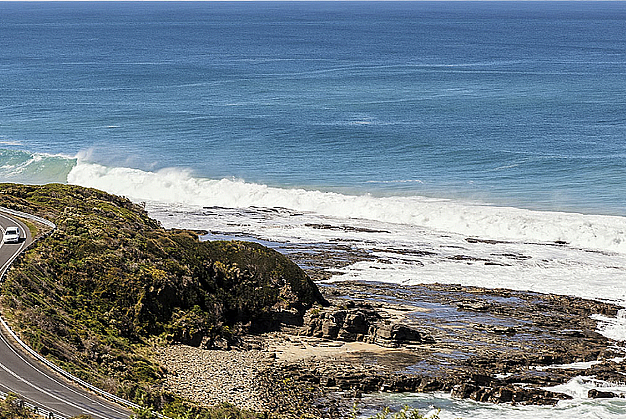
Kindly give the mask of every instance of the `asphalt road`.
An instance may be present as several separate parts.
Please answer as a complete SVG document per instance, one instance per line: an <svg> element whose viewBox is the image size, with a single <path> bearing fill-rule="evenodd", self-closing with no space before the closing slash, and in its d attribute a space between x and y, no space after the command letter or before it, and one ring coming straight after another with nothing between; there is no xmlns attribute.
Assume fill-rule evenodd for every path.
<svg viewBox="0 0 626 419"><path fill-rule="evenodd" d="M83 414L89 415L96 419L128 419L132 412L127 409L100 397L67 380L27 354L8 336L4 328L0 327L0 391L7 393L11 392L34 405L51 412L56 416L71 417ZM22 238L19 243L13 244L0 243L0 274L4 272L16 256L32 242L29 229L16 219L0 211L0 230L3 236L7 226L16 226L20 227Z"/></svg>

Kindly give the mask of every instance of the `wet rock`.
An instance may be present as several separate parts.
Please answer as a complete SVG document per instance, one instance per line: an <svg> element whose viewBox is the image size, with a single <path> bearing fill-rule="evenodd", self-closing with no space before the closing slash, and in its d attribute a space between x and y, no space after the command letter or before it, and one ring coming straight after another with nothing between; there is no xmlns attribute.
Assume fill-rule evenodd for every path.
<svg viewBox="0 0 626 419"><path fill-rule="evenodd" d="M482 312L487 311L492 308L492 304L481 301L464 301L456 303L457 309L464 310Z"/></svg>
<svg viewBox="0 0 626 419"><path fill-rule="evenodd" d="M420 383L417 389L420 392L430 392L439 390L443 387L443 383L436 379L426 377L421 379Z"/></svg>
<svg viewBox="0 0 626 419"><path fill-rule="evenodd" d="M588 392L588 397L593 399L604 398L615 398L619 396L615 393L606 391L602 391L595 389L590 389Z"/></svg>
<svg viewBox="0 0 626 419"><path fill-rule="evenodd" d="M517 331L514 327L510 327L494 325L476 324L471 325L474 329L487 331L491 333L511 336L516 335Z"/></svg>
<svg viewBox="0 0 626 419"><path fill-rule="evenodd" d="M569 396L543 389L567 382L577 375L595 376L599 381L620 382L626 374L626 364L609 361L620 355L611 351L612 342L597 333L593 314L615 316L619 307L608 304L571 297L501 289L489 289L442 284L408 286L344 282L323 285L324 293L333 305L308 310L302 327L293 333L317 337L321 343L313 359L303 362L282 364L279 356L264 373L268 377L261 380L263 395L283 398L268 406L278 410L296 405L310 391L315 409L324 412L323 417L346 417L344 407L349 410L353 402L347 399L363 393L382 391L391 392L421 392L440 391L451 392L453 397L493 403L553 405ZM564 368L562 364L594 360L603 361L584 371ZM321 355L324 350L342 346L365 349L347 351L343 357ZM613 393L596 390L589 393L589 397L620 397ZM350 345L344 342L378 343L378 347ZM286 340L297 346L302 336ZM282 393L275 387L284 387Z"/></svg>
<svg viewBox="0 0 626 419"><path fill-rule="evenodd" d="M572 399L567 395L539 389L528 389L512 386L481 386L469 383L455 385L450 395L456 398L471 399L480 402L496 403L495 404L512 402L524 404L555 405L559 400Z"/></svg>
<svg viewBox="0 0 626 419"><path fill-rule="evenodd" d="M450 396L454 398L464 399L469 398L471 394L475 392L478 388L474 385L469 383L465 383L461 384L458 384L454 386Z"/></svg>

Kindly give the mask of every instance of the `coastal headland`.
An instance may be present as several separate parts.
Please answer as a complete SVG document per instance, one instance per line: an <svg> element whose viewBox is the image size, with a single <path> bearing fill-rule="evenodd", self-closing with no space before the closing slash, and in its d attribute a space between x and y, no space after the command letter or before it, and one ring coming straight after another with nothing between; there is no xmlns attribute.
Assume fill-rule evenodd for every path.
<svg viewBox="0 0 626 419"><path fill-rule="evenodd" d="M44 356L79 377L117 395L175 416L191 411L209 418L213 409L228 409L234 417L253 417L258 413L280 417L343 417L365 393L447 391L454 397L497 403L552 405L571 396L551 388L580 376L592 376L607 382L622 382L626 367L617 360L624 348L599 333L593 315L615 316L620 306L568 296L444 284L409 286L352 282L328 282L330 270L369 257L364 253L327 244L317 249L290 249L289 257L256 243L237 241L199 241L200 232L163 229L139 204L92 189L63 185L32 186L0 184L0 205L52 220L58 228L34 244L12 265L1 288L0 311L21 338ZM617 392L589 390L589 397L621 397Z"/></svg>

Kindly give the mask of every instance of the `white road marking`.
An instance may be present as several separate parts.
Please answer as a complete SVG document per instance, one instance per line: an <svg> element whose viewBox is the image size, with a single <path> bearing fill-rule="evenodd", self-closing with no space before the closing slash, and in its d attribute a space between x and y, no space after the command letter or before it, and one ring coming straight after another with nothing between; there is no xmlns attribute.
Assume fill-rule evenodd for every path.
<svg viewBox="0 0 626 419"><path fill-rule="evenodd" d="M111 405L104 405L100 400L89 398L86 393L82 393L71 387L57 380L23 357L15 350L0 332L0 341L27 365L38 373L55 383L78 396L84 398L89 402L94 403L106 409L113 411L122 416L127 416L127 412L117 409ZM64 400L28 381L19 376L5 365L0 362L0 368L20 381L37 390L61 402L78 409L97 418L109 419L108 417L86 409L71 402ZM0 276L4 273L15 259L22 252L28 241L28 234L23 224L1 213L0 217L13 224L18 224L24 231L25 236L19 247L15 250L13 254L0 268ZM0 224L0 229L5 235L5 228ZM53 410L43 405L37 403L47 410ZM0 248L4 244L0 240Z"/></svg>
<svg viewBox="0 0 626 419"><path fill-rule="evenodd" d="M91 399L87 397L84 393L82 393L49 375L44 371L17 352L10 344L4 336L0 332L0 341L6 345L19 359L38 373L42 375L51 381L55 383L78 396L87 399L88 401L97 403L98 405L115 411L119 414L124 416L127 413L122 411L114 409L114 406L106 406L98 400ZM21 380L28 384L30 384L26 380ZM0 362L0 366L2 365Z"/></svg>
<svg viewBox="0 0 626 419"><path fill-rule="evenodd" d="M29 403L34 406L39 410L46 410L51 413L56 417L65 417L65 415L59 411L55 409L38 402L35 403L22 395L18 395L18 399L19 398ZM8 387L0 383L0 388L6 393L14 393L14 391Z"/></svg>

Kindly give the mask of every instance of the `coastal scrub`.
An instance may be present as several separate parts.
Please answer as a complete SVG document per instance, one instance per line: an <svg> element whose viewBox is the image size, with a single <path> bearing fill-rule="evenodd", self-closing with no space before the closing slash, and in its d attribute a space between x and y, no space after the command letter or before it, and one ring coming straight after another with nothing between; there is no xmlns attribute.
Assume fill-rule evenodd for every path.
<svg viewBox="0 0 626 419"><path fill-rule="evenodd" d="M152 347L160 342L227 347L245 333L266 331L278 327L280 321L298 322L309 307L326 303L318 289L303 271L283 255L257 244L242 242L201 242L195 232L182 230L166 231L139 206L126 199L93 189L57 184L38 186L3 184L0 188L0 205L46 218L57 224L57 229L43 239L34 243L8 272L1 289L0 310L25 341L41 354L77 376L117 395L152 406L161 407L172 398L159 392L163 370L152 358Z"/></svg>

